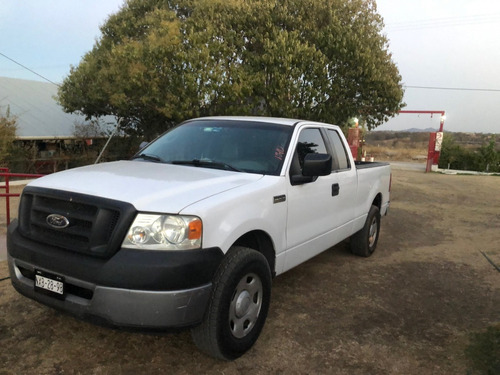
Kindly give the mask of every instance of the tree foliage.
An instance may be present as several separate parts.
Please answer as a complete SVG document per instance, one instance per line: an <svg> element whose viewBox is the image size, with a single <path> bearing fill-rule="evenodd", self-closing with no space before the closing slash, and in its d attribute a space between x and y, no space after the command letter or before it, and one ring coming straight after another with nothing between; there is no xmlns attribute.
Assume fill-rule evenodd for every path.
<svg viewBox="0 0 500 375"><path fill-rule="evenodd" d="M488 144L482 145L478 151L479 157L480 162L479 162L481 170L498 172L500 170L499 166L500 162L500 153L496 151L496 137L494 136L489 142Z"/></svg>
<svg viewBox="0 0 500 375"><path fill-rule="evenodd" d="M11 153L16 134L17 126L17 118L10 115L10 110L8 106L5 113L0 111L0 166L4 166L7 160Z"/></svg>
<svg viewBox="0 0 500 375"><path fill-rule="evenodd" d="M388 41L382 33L383 23L372 0L128 0L119 12L111 16L101 28L102 35L91 51L87 53L77 67L72 67L59 92L59 101L68 113L78 111L88 116L117 115L124 130L152 136L187 118L210 115L262 115L310 119L342 124L350 117L359 116L372 129L395 114L402 106L403 92L399 72L388 51Z"/></svg>

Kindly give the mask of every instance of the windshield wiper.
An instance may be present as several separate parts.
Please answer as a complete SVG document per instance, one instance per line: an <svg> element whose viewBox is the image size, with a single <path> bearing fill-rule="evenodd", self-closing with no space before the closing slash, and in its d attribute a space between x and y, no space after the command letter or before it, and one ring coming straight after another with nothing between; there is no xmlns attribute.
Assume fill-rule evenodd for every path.
<svg viewBox="0 0 500 375"><path fill-rule="evenodd" d="M165 162L161 158L156 155L150 154L142 153L138 155L137 155L132 158L132 160L137 159L142 159L150 161L159 162Z"/></svg>
<svg viewBox="0 0 500 375"><path fill-rule="evenodd" d="M181 165L191 165L199 167L204 167L220 169L235 171L239 172L243 172L243 171L234 167L229 164L223 162L219 162L206 160L192 159L194 160L175 160L171 162L172 164Z"/></svg>

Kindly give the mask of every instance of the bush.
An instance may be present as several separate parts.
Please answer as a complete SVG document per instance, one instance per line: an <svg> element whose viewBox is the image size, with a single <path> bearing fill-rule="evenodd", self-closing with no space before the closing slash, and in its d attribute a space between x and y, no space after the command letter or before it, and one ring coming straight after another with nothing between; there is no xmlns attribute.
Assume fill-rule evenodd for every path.
<svg viewBox="0 0 500 375"><path fill-rule="evenodd" d="M487 145L483 145L478 151L480 160L479 161L479 167L483 170L489 172L496 172L500 171L499 167L500 157L500 153L495 150L496 140L494 136Z"/></svg>
<svg viewBox="0 0 500 375"><path fill-rule="evenodd" d="M487 144L483 144L479 149L475 150L467 149L456 144L454 136L445 132L440 157L439 168L445 169L466 170L485 172L500 172L500 152L496 150L496 141L495 137L491 138Z"/></svg>
<svg viewBox="0 0 500 375"><path fill-rule="evenodd" d="M10 116L10 110L8 106L5 115L0 110L0 167L7 164L6 160L9 156L12 150L12 144L15 138L17 126L17 118Z"/></svg>

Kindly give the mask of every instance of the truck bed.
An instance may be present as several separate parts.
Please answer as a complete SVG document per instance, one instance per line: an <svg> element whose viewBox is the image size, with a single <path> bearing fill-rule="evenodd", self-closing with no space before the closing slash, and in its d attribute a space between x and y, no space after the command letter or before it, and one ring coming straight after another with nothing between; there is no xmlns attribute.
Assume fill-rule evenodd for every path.
<svg viewBox="0 0 500 375"><path fill-rule="evenodd" d="M355 161L355 165L357 169L360 169L373 168L375 167L386 166L390 164L386 162L375 162L359 161Z"/></svg>

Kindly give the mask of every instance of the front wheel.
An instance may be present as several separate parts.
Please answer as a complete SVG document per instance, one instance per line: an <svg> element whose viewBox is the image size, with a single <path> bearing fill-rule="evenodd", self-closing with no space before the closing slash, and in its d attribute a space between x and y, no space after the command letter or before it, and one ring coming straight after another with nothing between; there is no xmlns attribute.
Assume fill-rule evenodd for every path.
<svg viewBox="0 0 500 375"><path fill-rule="evenodd" d="M200 350L216 358L227 360L232 360L239 357L251 348L259 336L266 319L270 302L271 286L271 274L267 260L262 254L255 250L243 247L232 247L221 264L214 278L211 297L204 319L201 325L192 329L193 340Z"/></svg>
<svg viewBox="0 0 500 375"><path fill-rule="evenodd" d="M380 212L378 207L372 205L369 211L364 227L358 232L351 236L350 245L352 253L359 256L368 257L372 255L376 248L378 240L380 228Z"/></svg>

